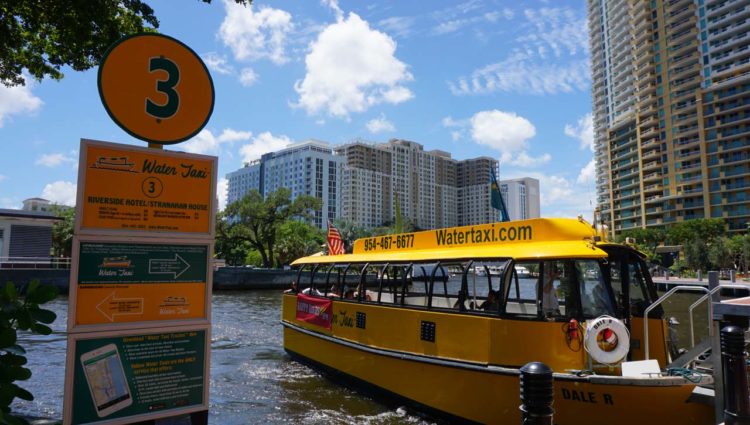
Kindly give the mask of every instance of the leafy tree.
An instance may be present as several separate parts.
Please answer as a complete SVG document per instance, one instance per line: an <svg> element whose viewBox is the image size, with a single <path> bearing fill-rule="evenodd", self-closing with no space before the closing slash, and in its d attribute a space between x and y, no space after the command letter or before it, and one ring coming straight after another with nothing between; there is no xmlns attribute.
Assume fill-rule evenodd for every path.
<svg viewBox="0 0 750 425"><path fill-rule="evenodd" d="M109 46L124 36L145 31L156 31L160 24L152 8L142 0L118 0L56 1L32 0L7 0L0 3L0 83L9 86L24 85L24 79L22 73L24 69L39 81L46 76L60 80L64 74L60 71L63 66L70 66L73 70L82 71L98 65ZM234 0L237 4L248 5L252 0ZM208 4L212 0L200 0Z"/></svg>
<svg viewBox="0 0 750 425"><path fill-rule="evenodd" d="M727 239L727 245L731 258L736 266L737 270L747 273L750 260L750 234L743 235L735 235Z"/></svg>
<svg viewBox="0 0 750 425"><path fill-rule="evenodd" d="M685 244L691 240L698 239L707 244L711 243L714 239L724 235L726 231L726 225L722 218L714 218L710 219L694 219L674 224L667 230L667 240L673 244Z"/></svg>
<svg viewBox="0 0 750 425"><path fill-rule="evenodd" d="M302 195L291 201L291 191L287 188L282 188L264 197L256 190L252 190L243 198L228 205L220 216L216 232L230 244L238 244L246 242L261 255L263 267L274 267L276 258L275 251L279 228L282 224L291 219L308 219L310 211L321 209L321 200L308 195Z"/></svg>
<svg viewBox="0 0 750 425"><path fill-rule="evenodd" d="M56 314L39 306L54 299L57 295L57 290L54 286L40 285L36 280L31 282L24 297L19 296L16 286L12 282L7 282L0 292L0 372L0 424L22 424L28 422L12 415L10 406L15 398L33 401L33 394L19 386L14 382L28 380L32 374L31 370L25 367L27 361L25 349L19 345L17 339L19 330L45 335L49 335L53 331L49 326L56 318Z"/></svg>
<svg viewBox="0 0 750 425"><path fill-rule="evenodd" d="M247 254L245 258L245 264L254 266L259 267L260 267L264 264L262 264L262 259L260 254L257 250L251 249L250 249Z"/></svg>
<svg viewBox="0 0 750 425"><path fill-rule="evenodd" d="M289 221L282 224L279 228L277 237L278 239L276 251L278 265L287 265L296 259L305 256L321 251L321 245L325 242L325 238L321 229L303 222L297 221Z"/></svg>
<svg viewBox="0 0 750 425"><path fill-rule="evenodd" d="M355 239L358 239L371 236L376 233L364 227L358 226L346 219L338 219L334 221L334 225L339 231L344 242L345 248L347 253L351 253Z"/></svg>
<svg viewBox="0 0 750 425"><path fill-rule="evenodd" d="M227 234L226 230L222 231L221 226L226 226L226 222L221 220L217 216L217 227L214 251L215 249L215 256L225 260L228 266L241 266L247 263L246 259L249 252L253 250L248 243L244 241L236 241L226 236Z"/></svg>
<svg viewBox="0 0 750 425"><path fill-rule="evenodd" d="M637 228L635 229L629 229L624 231L615 238L619 242L624 242L629 237L635 239L635 242L638 249L646 254L650 262L655 262L659 257L656 253L656 248L665 241L666 234L663 229L653 228Z"/></svg>
<svg viewBox="0 0 750 425"><path fill-rule="evenodd" d="M59 205L53 205L51 211L54 215L63 219L54 223L52 230L52 250L54 256L63 257L71 257L72 253L72 245L75 223L75 209Z"/></svg>
<svg viewBox="0 0 750 425"><path fill-rule="evenodd" d="M693 270L706 270L708 267L708 248L706 243L699 239L692 239L683 245L683 249L687 266Z"/></svg>
<svg viewBox="0 0 750 425"><path fill-rule="evenodd" d="M708 247L708 260L710 261L712 268L730 268L734 266L734 258L732 257L728 241L730 239L723 237L715 239Z"/></svg>

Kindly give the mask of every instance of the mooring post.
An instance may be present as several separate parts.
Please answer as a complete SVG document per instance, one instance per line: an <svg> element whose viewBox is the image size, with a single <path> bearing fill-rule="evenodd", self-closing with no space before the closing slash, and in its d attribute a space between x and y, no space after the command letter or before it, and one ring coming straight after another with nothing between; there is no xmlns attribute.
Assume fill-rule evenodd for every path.
<svg viewBox="0 0 750 425"><path fill-rule="evenodd" d="M520 394L521 404L520 409L522 413L521 422L522 425L552 425L554 409L552 407L554 394L553 385L553 372L546 364L539 362L531 362L523 366L520 370Z"/></svg>
<svg viewBox="0 0 750 425"><path fill-rule="evenodd" d="M720 323L715 316L709 325L712 329L710 334L711 342L711 350L712 354L709 358L711 362L713 371L715 395L714 399L715 413L715 423L721 423L723 419L724 394L723 377L721 370L722 365L721 360L720 327ZM713 290L720 285L719 276L718 272L711 270L708 274L708 289ZM711 302L721 302L719 291L721 290L717 290L708 301Z"/></svg>
<svg viewBox="0 0 750 425"><path fill-rule="evenodd" d="M726 425L750 425L750 392L748 388L747 365L747 354L745 350L744 329L738 326L732 325L724 327L721 331L722 370L724 378L724 420Z"/></svg>

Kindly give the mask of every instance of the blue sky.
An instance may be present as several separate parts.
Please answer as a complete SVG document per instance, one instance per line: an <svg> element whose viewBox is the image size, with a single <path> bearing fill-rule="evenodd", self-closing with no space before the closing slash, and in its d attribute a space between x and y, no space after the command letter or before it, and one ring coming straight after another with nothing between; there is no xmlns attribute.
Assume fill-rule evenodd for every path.
<svg viewBox="0 0 750 425"><path fill-rule="evenodd" d="M592 216L594 197L589 56L585 1L504 0L436 1L324 1L257 0L248 8L218 0L209 5L197 1L149 0L161 23L160 31L184 42L199 54L210 68L217 96L214 112L205 129L196 138L166 148L219 156L219 178L259 155L310 138L341 144L357 138L376 143L399 137L423 144L426 149L446 150L457 160L485 155L500 159L500 179L528 176L540 178L543 216ZM74 204L80 138L86 138L144 146L144 142L132 138L111 121L98 98L96 68L83 73L65 69L64 80L27 81L26 87L6 88L0 84L0 142L4 148L0 161L0 208L20 208L22 199L39 196L64 204ZM222 193L227 181L221 180L218 187Z"/></svg>

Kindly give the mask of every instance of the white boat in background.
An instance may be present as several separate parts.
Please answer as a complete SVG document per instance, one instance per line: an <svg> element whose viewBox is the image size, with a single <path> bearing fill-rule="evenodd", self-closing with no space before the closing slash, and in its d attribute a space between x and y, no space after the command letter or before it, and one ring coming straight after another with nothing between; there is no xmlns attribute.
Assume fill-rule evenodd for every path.
<svg viewBox="0 0 750 425"><path fill-rule="evenodd" d="M514 267L518 278L527 278L531 276L531 274L529 270L525 267L523 266L517 265L515 266Z"/></svg>

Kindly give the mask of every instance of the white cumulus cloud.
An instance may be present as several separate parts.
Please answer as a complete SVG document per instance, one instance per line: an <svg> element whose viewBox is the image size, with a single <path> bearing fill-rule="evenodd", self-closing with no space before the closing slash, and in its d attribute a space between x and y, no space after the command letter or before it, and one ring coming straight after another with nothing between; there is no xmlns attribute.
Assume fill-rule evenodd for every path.
<svg viewBox="0 0 750 425"><path fill-rule="evenodd" d="M521 151L517 156L508 161L512 165L523 167L534 167L546 164L552 159L551 155L547 153L537 157L533 157L529 155L526 151Z"/></svg>
<svg viewBox="0 0 750 425"><path fill-rule="evenodd" d="M34 84L29 78L25 78L26 82L25 86L6 87L0 83L0 129L9 117L14 115L29 114L34 113L40 109L43 103L41 99L33 95L32 90Z"/></svg>
<svg viewBox="0 0 750 425"><path fill-rule="evenodd" d="M414 79L406 64L395 58L396 42L385 33L372 29L369 24L354 13L350 13L348 17L326 27L311 44L305 60L306 66L306 74L303 80L297 82L294 87L300 97L294 106L304 108L309 115L325 112L332 116L346 118L353 112L363 112L373 105L383 103L397 104L411 99L414 95L404 84Z"/></svg>
<svg viewBox="0 0 750 425"><path fill-rule="evenodd" d="M208 68L213 71L217 73L226 75L234 73L234 68L229 64L227 59L225 55L220 55L214 52L210 52L201 57Z"/></svg>
<svg viewBox="0 0 750 425"><path fill-rule="evenodd" d="M194 137L186 142L179 145L179 148L187 152L202 154L219 154L222 144L230 144L237 141L249 140L252 136L252 133L247 131L239 131L228 128L223 130L221 134L217 136L211 131L207 129L202 130Z"/></svg>
<svg viewBox="0 0 750 425"><path fill-rule="evenodd" d="M591 158L591 161L583 168L580 171L576 181L580 184L589 184L595 182L595 160Z"/></svg>
<svg viewBox="0 0 750 425"><path fill-rule="evenodd" d="M258 76L256 72L251 68L247 67L242 69L239 76L239 80L241 84L245 87L251 86L258 80Z"/></svg>
<svg viewBox="0 0 750 425"><path fill-rule="evenodd" d="M528 145L528 140L535 136L536 130L533 124L525 118L520 116L513 112L507 112L495 110L477 112L470 120L470 133L473 140L477 143L491 147L501 153L501 162L511 162L514 154L525 151Z"/></svg>
<svg viewBox="0 0 750 425"><path fill-rule="evenodd" d="M292 143L291 139L284 135L278 136L274 136L269 132L263 132L253 139L250 144L243 145L240 149L240 153L242 156L244 162L250 162L260 158L263 154L283 149Z"/></svg>
<svg viewBox="0 0 750 425"><path fill-rule="evenodd" d="M581 149L587 148L592 152L594 152L594 136L592 114L589 113L578 119L577 123L573 125L567 123L564 129L564 133L568 136L579 140L579 145Z"/></svg>
<svg viewBox="0 0 750 425"><path fill-rule="evenodd" d="M226 208L228 191L228 179L221 177L217 183L217 194L219 211L223 211Z"/></svg>
<svg viewBox="0 0 750 425"><path fill-rule="evenodd" d="M42 165L48 167L54 167L58 166L62 164L73 164L77 162L76 158L62 153L54 153L50 154L44 154L39 157L35 162L36 165Z"/></svg>
<svg viewBox="0 0 750 425"><path fill-rule="evenodd" d="M54 203L70 206L75 206L76 201L77 187L75 183L67 181L56 181L46 185L43 190L40 197L49 200Z"/></svg>
<svg viewBox="0 0 750 425"><path fill-rule="evenodd" d="M396 129L392 122L387 119L383 113L378 118L374 118L367 122L366 126L369 131L374 134L386 132L392 132L396 131Z"/></svg>
<svg viewBox="0 0 750 425"><path fill-rule="evenodd" d="M291 14L283 10L264 6L257 8L253 5L247 6L238 5L234 1L224 0L226 15L219 29L218 35L224 44L230 48L236 60L249 61L267 59L278 65L283 64L288 61L285 51L287 36L294 28Z"/></svg>

